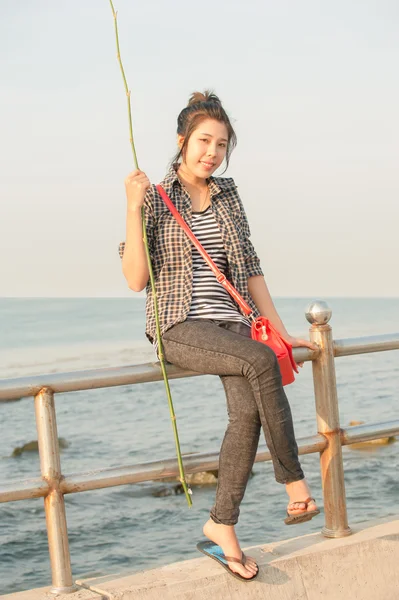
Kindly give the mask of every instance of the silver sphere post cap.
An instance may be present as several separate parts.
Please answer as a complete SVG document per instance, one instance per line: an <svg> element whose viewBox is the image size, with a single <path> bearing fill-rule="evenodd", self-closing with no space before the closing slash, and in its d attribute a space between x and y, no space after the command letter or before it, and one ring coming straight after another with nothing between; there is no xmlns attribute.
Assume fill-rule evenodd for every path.
<svg viewBox="0 0 399 600"><path fill-rule="evenodd" d="M323 325L328 323L332 315L332 311L326 302L322 300L316 300L308 305L305 314L307 321L311 324Z"/></svg>

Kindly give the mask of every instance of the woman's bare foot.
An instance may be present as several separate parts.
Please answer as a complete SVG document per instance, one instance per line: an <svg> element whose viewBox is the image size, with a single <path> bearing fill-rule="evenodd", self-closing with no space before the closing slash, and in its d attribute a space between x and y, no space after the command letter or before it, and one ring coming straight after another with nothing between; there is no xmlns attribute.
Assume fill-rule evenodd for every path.
<svg viewBox="0 0 399 600"><path fill-rule="evenodd" d="M307 506L307 509L305 503L300 501L301 499L305 500L311 496L310 489L305 479L297 481L286 484L286 490L290 500L287 510L290 516L301 514L305 511L310 512L317 510L317 506L314 501L310 501Z"/></svg>
<svg viewBox="0 0 399 600"><path fill-rule="evenodd" d="M210 518L205 524L203 528L203 534L213 542L221 547L225 556L233 557L238 559L242 559L242 552L236 535L234 526L225 525L216 523ZM228 562L228 566L233 572L237 573L243 577L249 579L253 577L258 572L258 567L254 559L246 555L245 565L234 562Z"/></svg>

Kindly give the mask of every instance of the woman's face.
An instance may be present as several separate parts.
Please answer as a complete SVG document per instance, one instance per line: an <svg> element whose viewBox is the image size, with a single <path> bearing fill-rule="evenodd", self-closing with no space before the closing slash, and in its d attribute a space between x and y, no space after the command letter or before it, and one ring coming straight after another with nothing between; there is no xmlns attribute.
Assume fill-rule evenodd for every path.
<svg viewBox="0 0 399 600"><path fill-rule="evenodd" d="M222 163L226 155L228 140L228 134L226 125L218 121L211 119L205 119L192 134L189 139L184 162L187 169L196 177L203 179L210 177ZM178 141L180 148L185 138L181 136L178 136Z"/></svg>

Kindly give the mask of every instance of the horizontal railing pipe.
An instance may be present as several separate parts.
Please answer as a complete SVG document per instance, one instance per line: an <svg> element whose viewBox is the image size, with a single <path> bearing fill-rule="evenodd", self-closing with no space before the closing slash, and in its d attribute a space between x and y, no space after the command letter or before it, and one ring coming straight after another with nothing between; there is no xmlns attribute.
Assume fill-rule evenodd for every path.
<svg viewBox="0 0 399 600"><path fill-rule="evenodd" d="M10 480L7 482L0 483L0 503L44 497L49 493L49 486L47 482L39 478L34 479L24 480Z"/></svg>
<svg viewBox="0 0 399 600"><path fill-rule="evenodd" d="M399 420L393 420L395 421L390 421L378 423L365 424L349 427L342 430L341 435L341 441L342 445L350 445L356 443L369 441L384 438L399 436Z"/></svg>
<svg viewBox="0 0 399 600"><path fill-rule="evenodd" d="M34 396L44 387L50 388L54 393L61 393L135 384L159 381L163 379L159 361L133 365L77 371L36 375L6 379L0 379L0 402L12 401ZM334 356L338 357L365 353L386 351L399 349L399 333L390 334L356 338L351 338L334 341ZM202 375L194 371L185 370L171 364L167 364L168 378L173 379ZM294 357L297 362L311 361L318 357L318 352L303 348L294 348Z"/></svg>
<svg viewBox="0 0 399 600"><path fill-rule="evenodd" d="M61 484L62 493L66 494L122 485L140 483L148 481L166 479L180 476L176 459L167 459L162 461L157 461L130 466L102 469L65 477ZM217 470L219 465L219 452L214 451L207 453L200 453L183 456L186 474L192 473ZM326 446L327 440L321 436L316 435L310 437L298 439L299 454L307 454L320 451ZM265 445L260 445L255 461L258 462L271 460L271 456Z"/></svg>
<svg viewBox="0 0 399 600"><path fill-rule="evenodd" d="M140 483L172 477L178 477L179 473L178 466L176 459L171 458L160 461L154 461L138 464L94 470L77 474L64 475L60 483L60 490L65 494L92 490L128 484ZM399 436L399 420L353 426L341 430L341 444L346 445L368 441L375 439ZM17 481L11 480L6 483L0 483L0 503L40 497L45 497L49 491L48 483L39 478L23 481ZM197 453L184 456L185 470L187 474L210 470L217 470L219 455L217 450L206 453ZM316 435L298 438L298 449L300 455L322 452L327 446L328 441L323 435ZM256 455L255 462L262 462L271 460L271 456L265 444L260 444Z"/></svg>
<svg viewBox="0 0 399 600"><path fill-rule="evenodd" d="M159 381L163 379L160 364L155 362L136 365L132 365L67 372L36 375L11 379L0 380L0 401L9 401L36 395L43 388L49 388L55 393L61 393L119 386L148 382ZM173 365L168 365L167 371L170 379L201 375L198 372L186 371Z"/></svg>
<svg viewBox="0 0 399 600"><path fill-rule="evenodd" d="M350 338L334 341L334 356L337 357L385 351L395 350L399 349L399 333L394 333L392 334L388 334L355 338Z"/></svg>
<svg viewBox="0 0 399 600"><path fill-rule="evenodd" d="M0 402L12 401L36 395L44 388L49 388L55 393L61 393L119 386L123 386L142 383L161 381L163 377L159 361L141 364L67 372L36 375L0 380ZM183 378L203 375L202 373L186 370L168 363L166 368L169 379ZM305 348L294 349L294 356L297 362L309 361L319 353Z"/></svg>
<svg viewBox="0 0 399 600"><path fill-rule="evenodd" d="M86 491L128 484L133 484L179 476L178 462L174 457L159 461L153 461L140 464L130 465L94 470L77 474L65 475L60 482L60 489L63 494ZM50 489L47 483L38 478L29 481L25 488L25 482L15 481L10 481L6 483L0 483L0 503L16 500L22 500L34 497L45 497ZM215 450L207 453L195 453L184 456L185 473L193 473L210 470L217 470L219 462L219 452ZM326 446L327 442L323 436L314 435L298 439L299 454L306 454L319 452ZM260 444L256 455L255 462L261 462L271 460L271 456L265 444Z"/></svg>

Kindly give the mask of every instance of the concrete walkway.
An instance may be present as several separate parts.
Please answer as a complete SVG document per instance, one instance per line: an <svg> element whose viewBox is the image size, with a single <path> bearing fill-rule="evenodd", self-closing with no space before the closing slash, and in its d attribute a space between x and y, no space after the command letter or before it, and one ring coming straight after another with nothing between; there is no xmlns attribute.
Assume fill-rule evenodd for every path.
<svg viewBox="0 0 399 600"><path fill-rule="evenodd" d="M284 541L244 549L246 553L257 558L261 573L254 582L243 583L230 576L214 561L205 556L122 577L117 575L91 579L78 579L77 584L82 588L74 594L57 596L63 600L277 600L399 600L399 517L386 519L352 526L354 534L346 538L336 539L326 539L320 533L303 536ZM1 596L5 600L43 600L54 597L49 593L49 588Z"/></svg>

